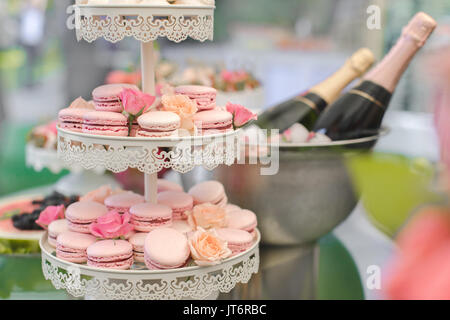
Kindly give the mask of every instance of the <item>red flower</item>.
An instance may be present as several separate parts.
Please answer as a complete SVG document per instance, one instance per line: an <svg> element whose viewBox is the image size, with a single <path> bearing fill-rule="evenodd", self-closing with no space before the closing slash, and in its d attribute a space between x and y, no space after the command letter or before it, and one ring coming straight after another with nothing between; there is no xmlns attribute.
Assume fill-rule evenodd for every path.
<svg viewBox="0 0 450 320"><path fill-rule="evenodd" d="M100 238L105 239L110 239L119 238L126 235L134 229L132 225L129 223L130 219L130 214L126 213L122 215L115 211L110 211L105 215L97 219L97 222L90 225L90 230L93 235Z"/></svg>
<svg viewBox="0 0 450 320"><path fill-rule="evenodd" d="M137 116L144 113L148 111L154 102L156 98L154 96L138 91L131 89L125 89L120 93L119 97L122 102L125 112L133 116Z"/></svg>
<svg viewBox="0 0 450 320"><path fill-rule="evenodd" d="M231 113L233 116L233 124L235 128L238 128L243 126L247 123L252 120L257 120L257 114L252 113L252 112L243 106L238 104L233 104L229 102L226 106L227 111Z"/></svg>
<svg viewBox="0 0 450 320"><path fill-rule="evenodd" d="M429 299L446 300L450 299L450 213L448 209L436 208L427 208L417 215L405 228L400 234L397 241L399 248L399 253L395 258L391 266L389 276L385 284L385 291L389 299L411 300L418 300Z"/></svg>
<svg viewBox="0 0 450 320"><path fill-rule="evenodd" d="M40 213L38 220L35 221L38 225L45 229L47 229L49 224L54 221L60 219L64 219L65 214L64 216L65 209L64 205L59 205L61 206L49 206L44 210Z"/></svg>

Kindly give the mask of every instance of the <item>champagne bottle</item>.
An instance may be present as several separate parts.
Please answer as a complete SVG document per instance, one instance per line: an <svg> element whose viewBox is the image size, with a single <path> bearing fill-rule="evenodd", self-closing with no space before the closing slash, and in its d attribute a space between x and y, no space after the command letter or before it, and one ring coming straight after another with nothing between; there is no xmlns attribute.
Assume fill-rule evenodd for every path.
<svg viewBox="0 0 450 320"><path fill-rule="evenodd" d="M258 116L258 120L253 123L264 129L278 129L282 132L298 121L307 128L311 130L320 113L331 103L336 100L343 89L351 82L365 73L374 61L374 56L370 50L366 48L362 48L355 52L338 71L322 82L316 85L303 94L288 100L269 109Z"/></svg>
<svg viewBox="0 0 450 320"><path fill-rule="evenodd" d="M424 44L436 26L436 21L424 12L418 12L403 30L401 37L390 51L379 64L366 74L360 84L342 96L321 114L314 127L314 131L318 131L326 134L333 140L341 140L352 139L376 134L380 128L382 120L393 93L402 75L417 52Z"/></svg>

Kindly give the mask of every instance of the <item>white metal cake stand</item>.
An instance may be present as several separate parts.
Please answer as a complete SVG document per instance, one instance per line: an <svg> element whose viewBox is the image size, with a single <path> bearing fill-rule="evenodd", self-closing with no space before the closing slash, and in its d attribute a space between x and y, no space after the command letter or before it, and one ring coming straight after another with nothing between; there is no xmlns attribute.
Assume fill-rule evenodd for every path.
<svg viewBox="0 0 450 320"><path fill-rule="evenodd" d="M54 186L54 189L59 192L66 195L75 194L84 194L102 185L110 185L113 187L119 187L119 184L115 181L113 177L104 175L106 168L98 167L88 171L84 169L82 165L67 163L58 158L57 150L51 149L39 148L30 143L28 143L25 148L25 153L26 165L36 171L39 172L46 168L56 175L65 169L70 171L70 173L59 179Z"/></svg>
<svg viewBox="0 0 450 320"><path fill-rule="evenodd" d="M145 265L138 263L133 265L132 270L116 270L95 268L65 261L55 256L55 249L48 244L46 232L39 242L42 252L42 267L45 278L51 281L56 289L64 289L74 297L85 297L91 299L138 300L160 300L205 299L218 296L219 292L228 293L239 283L247 283L253 274L258 272L259 266L259 251L258 246L261 237L258 230L255 241L252 247L244 252L225 260L218 265L206 267L192 266L169 270L145 270Z"/></svg>
<svg viewBox="0 0 450 320"><path fill-rule="evenodd" d="M137 270L135 265L132 270L120 271L93 268L66 262L55 257L52 248L48 246L45 234L41 240L42 265L45 278L50 279L57 289L63 289L77 297L108 299L181 299L186 298L197 299L210 298L220 292L229 292L238 282L247 283L252 274L258 272L259 262L259 246L260 236L259 231L252 248L215 266L209 267L200 267L196 266L170 270ZM76 133L58 128L58 156L70 165L80 165L85 169L101 167L114 172L120 172L130 168L136 168L145 174L145 197L148 202L156 203L157 191L157 173L164 168L170 168L181 173L191 171L197 164L211 170L221 164L232 165L238 155L238 130L227 133L207 136L154 138L113 137ZM214 6L200 6L196 7L176 5L158 6L100 6L80 5L76 7L77 36L79 40L84 39L89 42L101 37L111 42L116 42L127 36L133 37L141 42L142 92L155 95L155 71L152 41L159 37L165 37L177 43L189 37L202 41L213 38Z"/></svg>

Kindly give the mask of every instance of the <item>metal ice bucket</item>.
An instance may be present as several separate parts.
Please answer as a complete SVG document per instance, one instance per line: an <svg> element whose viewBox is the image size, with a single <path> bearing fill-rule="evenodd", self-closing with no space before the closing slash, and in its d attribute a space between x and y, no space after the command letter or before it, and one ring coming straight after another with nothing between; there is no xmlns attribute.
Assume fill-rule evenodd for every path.
<svg viewBox="0 0 450 320"><path fill-rule="evenodd" d="M358 202L358 198L353 187L346 163L346 159L362 152L369 152L377 141L379 137L387 133L388 129L383 129L376 135L360 139L337 141L327 144L285 144L280 146L279 161L279 170L277 174L264 176L260 174L261 165L237 164L230 166L221 166L211 172L199 167L187 174L182 175L183 184L186 189L199 182L211 179L219 180L224 184L230 203L236 204L244 208L254 211L258 217L258 227L261 231L263 243L275 245L294 245L312 243L332 230L349 216Z"/></svg>

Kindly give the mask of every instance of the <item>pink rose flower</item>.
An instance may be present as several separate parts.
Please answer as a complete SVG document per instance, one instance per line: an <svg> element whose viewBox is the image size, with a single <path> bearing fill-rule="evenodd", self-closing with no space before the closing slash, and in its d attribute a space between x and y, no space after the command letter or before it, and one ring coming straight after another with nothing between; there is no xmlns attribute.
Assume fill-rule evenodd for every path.
<svg viewBox="0 0 450 320"><path fill-rule="evenodd" d="M385 295L388 299L401 300L446 300L450 299L450 210L446 208L434 207L429 207L423 209L414 217L399 234L396 241L399 249L391 264L387 274L386 281L382 285Z"/></svg>
<svg viewBox="0 0 450 320"><path fill-rule="evenodd" d="M60 219L64 219L65 214L64 216L65 209L64 205L59 205L61 206L49 206L44 210L40 213L38 220L35 221L38 225L45 229L47 229L49 224L54 221Z"/></svg>
<svg viewBox="0 0 450 320"><path fill-rule="evenodd" d="M236 129L243 126L247 123L252 120L257 120L257 114L252 113L252 112L243 106L238 104L233 104L229 102L226 106L226 110L229 112L233 115L233 125Z"/></svg>
<svg viewBox="0 0 450 320"><path fill-rule="evenodd" d="M190 236L188 241L191 252L192 257L198 266L209 266L219 264L223 260L231 256L232 252L228 247L227 242L219 238L215 230L206 231L200 227Z"/></svg>
<svg viewBox="0 0 450 320"><path fill-rule="evenodd" d="M203 203L205 204L196 205L191 212L188 213L188 224L194 229L201 227L205 229L216 228L221 228L226 226L226 213L225 209L213 204L207 203Z"/></svg>
<svg viewBox="0 0 450 320"><path fill-rule="evenodd" d="M124 111L130 115L135 117L148 111L154 102L156 98L154 96L138 91L131 89L125 89L120 93L119 97L121 101L124 108Z"/></svg>
<svg viewBox="0 0 450 320"><path fill-rule="evenodd" d="M121 215L116 211L110 211L105 215L97 219L97 222L90 225L90 230L93 235L99 238L106 239L112 239L119 238L128 234L135 228L129 223L130 219L130 215L127 213Z"/></svg>

